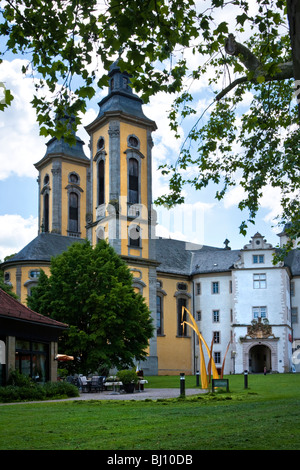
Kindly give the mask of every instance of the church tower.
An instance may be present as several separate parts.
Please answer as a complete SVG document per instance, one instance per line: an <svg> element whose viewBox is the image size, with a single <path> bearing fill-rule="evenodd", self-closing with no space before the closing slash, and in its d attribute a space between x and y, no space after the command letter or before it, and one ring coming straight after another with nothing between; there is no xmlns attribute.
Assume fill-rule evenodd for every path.
<svg viewBox="0 0 300 470"><path fill-rule="evenodd" d="M90 137L91 185L91 198L87 210L87 238L95 245L99 239L107 239L117 252L127 263L133 274L135 289L144 296L152 313L154 326L156 326L156 258L154 232L155 226L154 213L152 209L152 132L156 130L156 124L145 116L142 109L142 100L134 94L130 85L130 77L126 72L122 72L115 62L109 71L109 87L108 94L99 104L99 112L97 118L85 128ZM156 336L150 340L148 362L142 366L146 373L157 374Z"/></svg>
<svg viewBox="0 0 300 470"><path fill-rule="evenodd" d="M76 136L76 144L71 146L62 139L52 138L47 144L47 149L44 156L35 166L39 173L38 181L39 185L39 224L38 233L44 232L79 238L86 238L86 212L87 200L89 200L89 182L90 162L83 150L83 141Z"/></svg>

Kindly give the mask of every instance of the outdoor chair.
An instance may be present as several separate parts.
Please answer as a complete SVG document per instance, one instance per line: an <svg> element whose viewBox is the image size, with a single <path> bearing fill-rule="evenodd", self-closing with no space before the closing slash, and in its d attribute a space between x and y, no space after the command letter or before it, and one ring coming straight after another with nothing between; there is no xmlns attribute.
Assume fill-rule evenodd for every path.
<svg viewBox="0 0 300 470"><path fill-rule="evenodd" d="M91 391L99 392L100 390L99 376L93 376L91 380L90 387L90 391L93 392Z"/></svg>
<svg viewBox="0 0 300 470"><path fill-rule="evenodd" d="M78 377L78 383L79 389L83 392L88 392L89 390L89 385L86 379L86 377Z"/></svg>
<svg viewBox="0 0 300 470"><path fill-rule="evenodd" d="M105 383L106 377L104 376L99 376L99 379L98 377L100 391L104 391L105 389Z"/></svg>

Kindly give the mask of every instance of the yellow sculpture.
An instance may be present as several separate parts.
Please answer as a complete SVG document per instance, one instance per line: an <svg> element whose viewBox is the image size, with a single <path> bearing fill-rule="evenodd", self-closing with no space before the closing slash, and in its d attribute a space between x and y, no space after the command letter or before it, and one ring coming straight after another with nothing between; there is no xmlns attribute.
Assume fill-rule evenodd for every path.
<svg viewBox="0 0 300 470"><path fill-rule="evenodd" d="M211 351L208 346L203 337L199 331L197 324L195 320L192 315L187 308L183 306L182 308L182 323L190 326L196 333L199 339L200 361L200 367L201 383L202 389L208 389L208 382L204 356L202 346L202 341L205 346L208 354L209 360L209 367L211 367L213 372L213 378L218 380L219 376L216 367L215 363L212 356ZM183 320L184 312L187 312L190 318L192 323Z"/></svg>

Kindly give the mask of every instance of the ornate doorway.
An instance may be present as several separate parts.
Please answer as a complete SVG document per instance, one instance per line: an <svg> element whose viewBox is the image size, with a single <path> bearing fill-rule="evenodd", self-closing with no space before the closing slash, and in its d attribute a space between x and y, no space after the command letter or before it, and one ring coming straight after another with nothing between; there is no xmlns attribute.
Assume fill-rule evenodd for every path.
<svg viewBox="0 0 300 470"><path fill-rule="evenodd" d="M272 369L271 356L271 351L269 347L265 345L255 345L250 349L249 354L249 367L251 372L256 373L262 373L264 370L265 366L268 372Z"/></svg>

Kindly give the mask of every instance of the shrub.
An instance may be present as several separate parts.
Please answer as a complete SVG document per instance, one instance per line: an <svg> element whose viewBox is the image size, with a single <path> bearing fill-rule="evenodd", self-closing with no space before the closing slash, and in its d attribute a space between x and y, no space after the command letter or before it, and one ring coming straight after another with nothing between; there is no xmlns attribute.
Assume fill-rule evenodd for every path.
<svg viewBox="0 0 300 470"><path fill-rule="evenodd" d="M78 388L73 385L66 382L49 382L43 385L33 383L29 378L29 383L21 386L13 385L8 385L0 388L0 402L7 403L23 401L32 401L68 397L74 397L79 396Z"/></svg>
<svg viewBox="0 0 300 470"><path fill-rule="evenodd" d="M132 383L137 384L138 382L138 377L136 372L133 368L132 370L124 370L118 371L117 375L119 379L123 384L123 385Z"/></svg>

